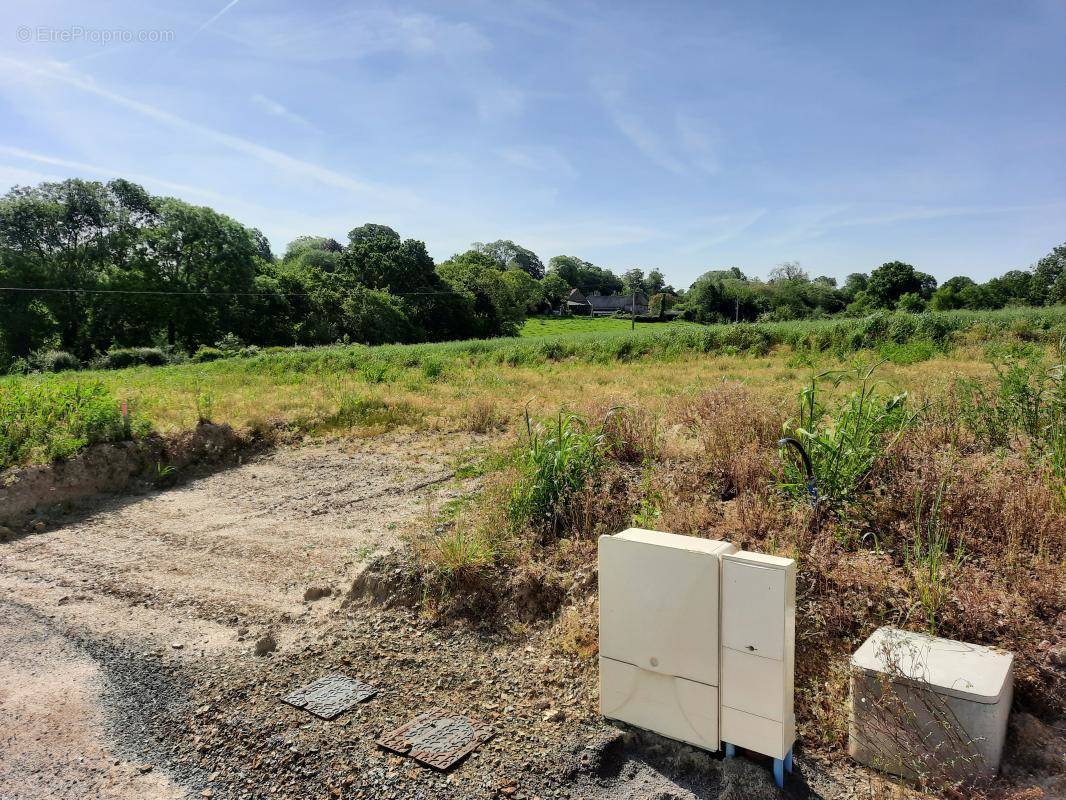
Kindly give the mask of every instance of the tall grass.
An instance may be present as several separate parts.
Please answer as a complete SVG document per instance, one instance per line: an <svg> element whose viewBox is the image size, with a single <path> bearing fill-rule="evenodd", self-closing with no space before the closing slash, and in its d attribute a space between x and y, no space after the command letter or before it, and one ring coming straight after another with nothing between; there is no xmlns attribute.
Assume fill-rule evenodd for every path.
<svg viewBox="0 0 1066 800"><path fill-rule="evenodd" d="M869 473L888 445L900 434L913 418L907 409L907 392L885 394L883 382L874 380L877 365L867 368L859 365L851 372L832 371L815 375L801 393L799 415L786 424L786 431L803 445L811 460L818 502L831 508L838 508L857 498ZM794 459L785 458L783 462L784 488L793 494L806 495L809 489L807 477ZM847 380L856 387L832 408L826 406L822 400L827 384L835 388Z"/></svg>
<svg viewBox="0 0 1066 800"><path fill-rule="evenodd" d="M309 373L357 371L368 365L366 376L380 375L380 366L400 370L425 368L425 377L434 381L451 366L468 368L487 363L517 366L571 360L598 363L639 358L671 359L687 353L764 354L771 348L784 345L803 351L832 353L840 356L885 345L924 342L942 348L971 336L980 342L1000 337L1052 343L1066 332L1066 306L1046 308L1009 309L992 312L950 312L918 314L876 314L871 317L730 325L649 325L633 333L625 327L570 334L457 341L408 345L299 347L247 357L226 358L206 364L156 368L162 378L191 371L207 376L217 373L264 373L281 379ZM912 353L902 360L913 360Z"/></svg>
<svg viewBox="0 0 1066 800"><path fill-rule="evenodd" d="M904 552L906 565L912 571L918 601L926 616L928 632L935 636L938 632L938 619L941 608L950 596L949 569L961 561L963 554L961 547L952 555L950 534L942 519L941 512L951 472L947 472L940 481L927 509L919 492L915 499L913 539Z"/></svg>
<svg viewBox="0 0 1066 800"><path fill-rule="evenodd" d="M1030 445L1033 455L1046 463L1062 497L1066 501L1066 362L1062 356L1066 341L1060 338L1057 362L1049 364L1042 351L1028 348L1010 352L995 364L995 380L990 384L972 380L960 381L959 386L963 421L983 445L990 448L1006 448L1017 438L1022 438Z"/></svg>
<svg viewBox="0 0 1066 800"><path fill-rule="evenodd" d="M452 387L467 388L478 370L494 374L498 386L509 381L508 367L549 368L542 373L549 376L556 365L613 365L621 362L672 363L706 355L761 355L780 347L788 348L797 362L816 363L823 352L837 358L865 349L882 352L895 364L915 363L955 346L993 341L1051 344L1066 332L1066 307L1014 309L992 312L958 312L919 314L879 314L863 319L831 319L775 323L705 326L674 324L604 330L573 334L462 341L428 344L274 349L223 358L210 362L144 366L45 376L33 375L0 377L0 386L33 392L36 385L47 380L54 386L100 381L114 396L134 402L142 415L164 433L190 427L203 417L239 426L255 418L277 419L313 430L336 410L334 395L321 389L334 378L353 378L364 384L389 384L391 394L410 392L433 394L436 385L447 395ZM20 449L16 461L48 459L47 447ZM1066 440L1059 436L1054 464L1066 463ZM8 427L23 425L18 418L3 422Z"/></svg>
<svg viewBox="0 0 1066 800"><path fill-rule="evenodd" d="M587 481L602 467L606 442L602 427L590 428L584 420L573 414L560 412L553 424L545 428L534 423L526 413L526 439L519 452L517 462L519 477L512 489L508 511L513 524L517 527L531 526L546 537L554 536L559 528L566 501L585 486Z"/></svg>

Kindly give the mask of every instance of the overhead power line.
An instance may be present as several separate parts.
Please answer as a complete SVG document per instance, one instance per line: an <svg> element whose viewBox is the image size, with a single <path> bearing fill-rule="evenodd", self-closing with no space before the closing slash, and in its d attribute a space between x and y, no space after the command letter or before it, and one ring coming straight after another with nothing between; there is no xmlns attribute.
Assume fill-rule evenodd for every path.
<svg viewBox="0 0 1066 800"><path fill-rule="evenodd" d="M106 289L71 288L14 287L0 286L0 291L36 293L91 294L122 295L202 296L250 297L311 297L313 293L271 292L240 292L144 290ZM384 290L370 290L381 291L398 297L427 296L465 296L464 293L451 291L395 292Z"/></svg>

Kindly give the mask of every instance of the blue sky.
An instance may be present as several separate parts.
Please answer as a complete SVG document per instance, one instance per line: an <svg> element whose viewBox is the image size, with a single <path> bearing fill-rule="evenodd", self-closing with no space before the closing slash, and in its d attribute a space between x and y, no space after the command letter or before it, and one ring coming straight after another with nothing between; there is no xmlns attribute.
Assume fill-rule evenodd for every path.
<svg viewBox="0 0 1066 800"><path fill-rule="evenodd" d="M899 258L943 279L962 273L981 279L1033 263L1066 236L1066 2L707 2L677 3L503 2L375 3L221 0L7 3L0 43L0 187L65 177L128 177L157 192L212 206L268 234L276 253L298 234L344 235L358 223L379 221L426 242L434 258L445 258L476 240L511 238L543 257L568 253L617 270L660 267L680 287L707 269L734 265L759 276L784 260L798 260L813 274L844 275ZM102 42L114 30L149 41Z"/></svg>

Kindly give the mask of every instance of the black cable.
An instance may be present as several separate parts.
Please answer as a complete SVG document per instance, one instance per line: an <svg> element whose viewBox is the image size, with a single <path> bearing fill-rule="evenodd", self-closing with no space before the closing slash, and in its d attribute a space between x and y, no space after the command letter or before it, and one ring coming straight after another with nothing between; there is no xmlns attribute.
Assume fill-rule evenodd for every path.
<svg viewBox="0 0 1066 800"><path fill-rule="evenodd" d="M785 437L778 440L777 445L782 448L786 446L790 446L798 452L801 458L807 480L806 487L812 507L818 506L819 498L817 480L813 468L812 462L802 443L796 439L791 437Z"/></svg>

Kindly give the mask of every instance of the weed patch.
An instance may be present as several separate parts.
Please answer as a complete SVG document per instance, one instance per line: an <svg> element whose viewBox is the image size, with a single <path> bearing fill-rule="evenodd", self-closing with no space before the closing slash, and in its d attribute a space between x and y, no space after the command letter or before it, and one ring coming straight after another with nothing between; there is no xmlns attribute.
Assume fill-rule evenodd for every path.
<svg viewBox="0 0 1066 800"><path fill-rule="evenodd" d="M99 381L69 383L44 380L36 383L14 383L0 384L0 469L34 460L50 460L68 458L84 447L95 443L122 440L128 436L118 403ZM146 433L144 424L137 421L136 433Z"/></svg>
<svg viewBox="0 0 1066 800"><path fill-rule="evenodd" d="M573 414L560 412L555 421L546 427L535 423L526 414L526 437L517 456L518 478L512 490L507 511L515 528L532 527L546 537L553 537L558 531L565 504L602 468L607 439L601 427L591 429L582 418Z"/></svg>
<svg viewBox="0 0 1066 800"><path fill-rule="evenodd" d="M386 430L405 425L411 425L419 420L420 414L409 404L404 402L390 403L379 398L356 395L348 395L343 397L336 412L322 421L318 428L323 431L359 427L381 428Z"/></svg>

